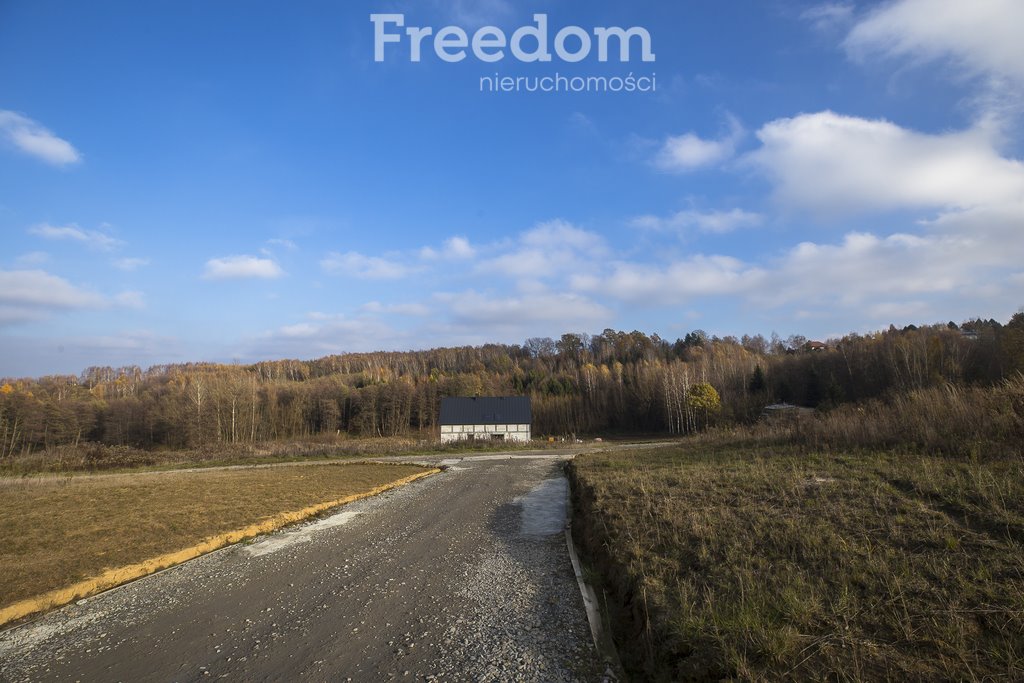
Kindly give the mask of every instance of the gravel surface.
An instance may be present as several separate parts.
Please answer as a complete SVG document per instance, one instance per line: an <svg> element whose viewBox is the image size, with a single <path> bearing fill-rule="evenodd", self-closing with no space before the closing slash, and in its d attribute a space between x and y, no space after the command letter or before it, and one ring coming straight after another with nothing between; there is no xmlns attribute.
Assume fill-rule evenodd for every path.
<svg viewBox="0 0 1024 683"><path fill-rule="evenodd" d="M448 471L385 494L346 506L335 515L219 551L0 633L0 680L120 681L279 680L602 681L604 669L592 645L584 608L564 543L565 486L558 457L488 458L446 461Z"/></svg>

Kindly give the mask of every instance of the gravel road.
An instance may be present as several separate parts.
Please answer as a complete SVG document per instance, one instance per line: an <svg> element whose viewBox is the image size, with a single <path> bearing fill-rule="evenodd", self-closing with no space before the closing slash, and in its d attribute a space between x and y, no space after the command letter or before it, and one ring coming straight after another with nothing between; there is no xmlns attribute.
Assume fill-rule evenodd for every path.
<svg viewBox="0 0 1024 683"><path fill-rule="evenodd" d="M346 506L335 515L223 550L52 613L30 623L0 633L0 679L14 681L203 681L223 678L242 681L374 681L385 680L490 681L601 681L604 668L592 644L582 601L568 557L564 536L566 484L561 474L561 455L530 457L488 457L446 461L447 471L391 492Z"/></svg>

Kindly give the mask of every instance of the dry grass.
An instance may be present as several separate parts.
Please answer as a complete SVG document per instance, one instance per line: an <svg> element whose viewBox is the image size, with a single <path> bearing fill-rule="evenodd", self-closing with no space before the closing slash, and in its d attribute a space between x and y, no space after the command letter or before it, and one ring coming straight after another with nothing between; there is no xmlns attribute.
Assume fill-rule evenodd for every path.
<svg viewBox="0 0 1024 683"><path fill-rule="evenodd" d="M98 574L107 569L124 566L193 545L206 537L244 527L281 513L359 493L422 471L414 465L353 464L129 474L94 477L0 478L0 607Z"/></svg>
<svg viewBox="0 0 1024 683"><path fill-rule="evenodd" d="M1024 671L1024 462L1019 458L970 462L923 455L890 454L772 455L719 443L712 454L700 443L656 451L585 455L573 462L577 533L605 581L627 664L644 679L681 680L732 677L742 680L1022 680Z"/></svg>
<svg viewBox="0 0 1024 683"><path fill-rule="evenodd" d="M1005 457L1024 457L1024 375L1018 374L992 387L946 385L917 390L859 404L845 404L832 410L792 420L765 421L753 426L709 432L695 437L713 449L723 442L730 447L740 444L761 448L781 447L784 452L818 452L830 450L848 451L856 449L895 451L943 455L975 460Z"/></svg>
<svg viewBox="0 0 1024 683"><path fill-rule="evenodd" d="M336 459L347 460L396 455L436 454L501 451L548 447L546 443L519 444L512 442L464 442L444 444L432 440L406 437L353 438L345 435L310 438L302 441L273 441L250 444L213 444L190 450L148 450L126 446L114 446L95 443L67 444L29 453L0 459L0 476L83 472L161 470L189 467L215 467L229 465L249 465Z"/></svg>

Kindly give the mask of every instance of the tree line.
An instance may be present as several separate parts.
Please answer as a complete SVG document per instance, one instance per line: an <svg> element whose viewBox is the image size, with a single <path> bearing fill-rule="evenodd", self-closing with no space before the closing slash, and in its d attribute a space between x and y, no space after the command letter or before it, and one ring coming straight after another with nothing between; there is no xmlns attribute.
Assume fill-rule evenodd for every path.
<svg viewBox="0 0 1024 683"><path fill-rule="evenodd" d="M687 432L715 423L755 421L767 403L785 402L820 409L944 384L988 386L1024 369L1024 314L1018 312L1005 326L994 320L907 327L813 343L802 337L716 337L697 329L672 343L656 335L607 329L599 334L565 333L559 338L530 338L521 345L496 344L405 352L350 353L306 361L282 360L243 365L196 363L123 368L91 367L79 375L0 380L0 458L60 445L90 442L144 448L195 448L214 443L249 443L330 435L436 437L440 399L447 396L530 395L536 435Z"/></svg>

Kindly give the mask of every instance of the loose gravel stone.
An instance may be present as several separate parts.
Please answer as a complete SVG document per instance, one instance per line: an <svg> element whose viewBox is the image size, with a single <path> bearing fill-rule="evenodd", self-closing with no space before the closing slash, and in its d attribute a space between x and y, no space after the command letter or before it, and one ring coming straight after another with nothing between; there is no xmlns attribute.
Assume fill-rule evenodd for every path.
<svg viewBox="0 0 1024 683"><path fill-rule="evenodd" d="M225 549L47 615L27 624L0 632L0 681L192 680L209 677L252 681L293 679L370 681L394 679L452 681L602 681L604 669L593 647L583 605L566 550L564 530L565 486L558 459L546 455L532 458L469 458L453 464L442 474L352 505L329 517Z"/></svg>

